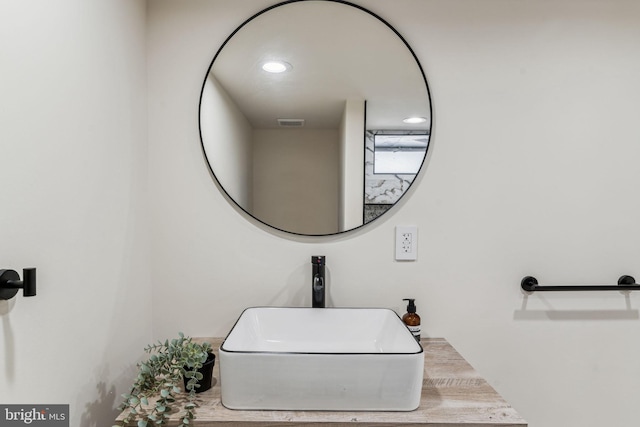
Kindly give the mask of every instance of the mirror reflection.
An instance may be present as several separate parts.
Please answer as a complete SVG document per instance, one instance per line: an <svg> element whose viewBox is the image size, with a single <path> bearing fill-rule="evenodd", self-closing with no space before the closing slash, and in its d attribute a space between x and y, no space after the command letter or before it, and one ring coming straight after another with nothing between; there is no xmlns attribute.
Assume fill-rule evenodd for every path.
<svg viewBox="0 0 640 427"><path fill-rule="evenodd" d="M292 233L308 235L329 235L359 227L382 214L405 194L423 163L429 143L431 108L426 80L411 50L392 28L379 17L357 6L332 0L301 0L281 4L259 13L240 26L216 54L203 85L200 107L200 129L204 153L216 180L233 201L246 212L267 225Z"/></svg>

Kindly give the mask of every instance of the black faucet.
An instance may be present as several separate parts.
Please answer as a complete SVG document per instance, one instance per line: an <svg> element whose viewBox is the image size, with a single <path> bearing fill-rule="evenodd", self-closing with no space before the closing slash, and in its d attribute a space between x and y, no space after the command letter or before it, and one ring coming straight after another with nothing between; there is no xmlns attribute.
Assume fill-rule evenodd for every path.
<svg viewBox="0 0 640 427"><path fill-rule="evenodd" d="M312 308L325 308L325 293L326 289L325 274L325 256L311 256L312 270Z"/></svg>

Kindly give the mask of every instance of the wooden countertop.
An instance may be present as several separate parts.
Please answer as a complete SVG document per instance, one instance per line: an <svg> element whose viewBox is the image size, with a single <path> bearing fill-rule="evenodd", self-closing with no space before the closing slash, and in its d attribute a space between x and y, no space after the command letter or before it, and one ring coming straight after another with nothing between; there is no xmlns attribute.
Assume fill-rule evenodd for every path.
<svg viewBox="0 0 640 427"><path fill-rule="evenodd" d="M217 361L214 370L214 386L209 390L198 395L197 419L190 424L195 427L249 426L264 427L299 426L352 426L356 424L363 426L381 427L403 425L421 425L433 427L523 427L528 425L519 415L473 368L444 338L428 338L420 340L425 353L425 364L422 396L419 408L409 412L345 412L323 411L244 411L227 409L221 404L220 397L219 371ZM193 338L199 342L211 342L216 354L223 338ZM172 416L170 426L177 426L178 413Z"/></svg>

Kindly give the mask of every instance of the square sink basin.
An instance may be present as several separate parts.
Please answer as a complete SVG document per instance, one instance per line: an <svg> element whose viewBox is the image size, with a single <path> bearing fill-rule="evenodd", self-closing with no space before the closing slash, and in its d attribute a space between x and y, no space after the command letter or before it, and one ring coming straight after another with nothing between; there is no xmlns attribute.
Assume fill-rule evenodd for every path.
<svg viewBox="0 0 640 427"><path fill-rule="evenodd" d="M389 309L375 308L311 308L255 307L244 311L220 347L219 361L222 404L227 408L245 410L324 410L347 411L411 411L419 407L424 367L424 354L421 346L395 312Z"/></svg>

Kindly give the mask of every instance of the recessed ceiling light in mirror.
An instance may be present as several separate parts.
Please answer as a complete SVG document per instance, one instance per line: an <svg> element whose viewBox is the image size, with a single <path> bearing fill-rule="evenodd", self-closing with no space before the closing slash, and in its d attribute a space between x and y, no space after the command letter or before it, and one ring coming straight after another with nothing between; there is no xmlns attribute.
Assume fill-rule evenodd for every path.
<svg viewBox="0 0 640 427"><path fill-rule="evenodd" d="M404 119L403 118L403 122L407 124L417 124L424 123L428 120L426 118L422 117L409 117Z"/></svg>
<svg viewBox="0 0 640 427"><path fill-rule="evenodd" d="M282 61L270 61L263 63L262 68L265 71L271 73L282 73L291 69L293 67L289 63Z"/></svg>

